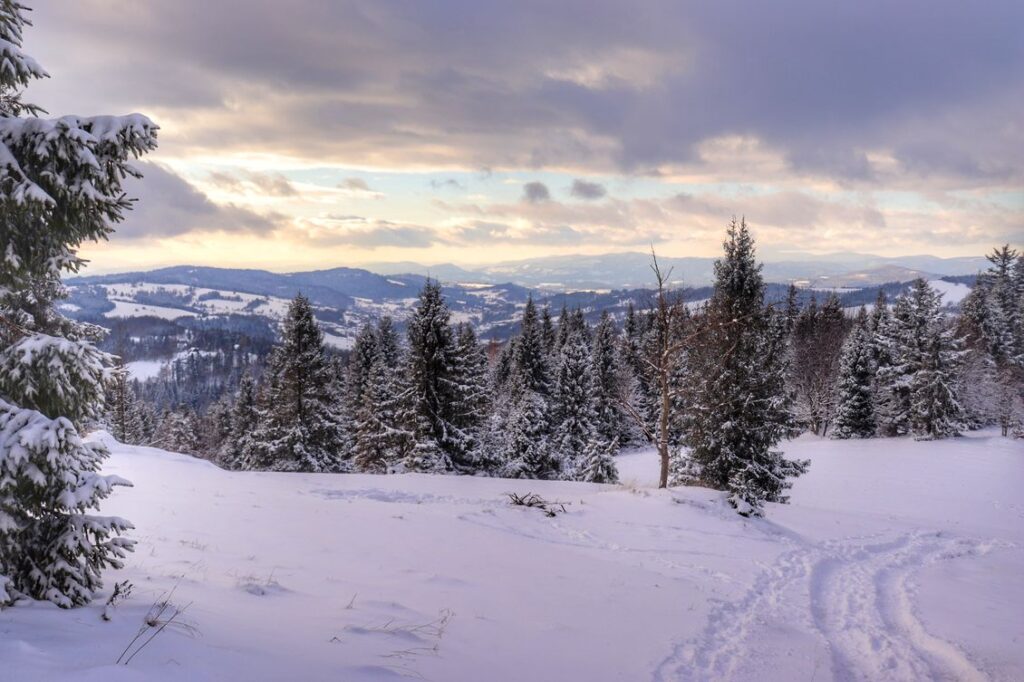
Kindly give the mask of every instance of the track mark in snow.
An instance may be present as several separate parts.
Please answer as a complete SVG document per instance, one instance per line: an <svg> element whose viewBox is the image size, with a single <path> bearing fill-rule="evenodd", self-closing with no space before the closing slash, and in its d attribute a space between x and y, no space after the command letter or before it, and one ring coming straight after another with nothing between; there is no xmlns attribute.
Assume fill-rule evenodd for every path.
<svg viewBox="0 0 1024 682"><path fill-rule="evenodd" d="M987 553L995 545L945 537L939 534L908 534L882 543L856 538L796 548L781 555L774 563L762 570L746 593L736 601L723 603L713 609L699 637L680 643L654 673L654 681L731 679L740 663L749 663L760 636L783 627L802 627L823 637L830 653L833 678L847 682L866 680L983 680L988 679L958 647L929 633L913 612L911 576L937 560Z"/></svg>

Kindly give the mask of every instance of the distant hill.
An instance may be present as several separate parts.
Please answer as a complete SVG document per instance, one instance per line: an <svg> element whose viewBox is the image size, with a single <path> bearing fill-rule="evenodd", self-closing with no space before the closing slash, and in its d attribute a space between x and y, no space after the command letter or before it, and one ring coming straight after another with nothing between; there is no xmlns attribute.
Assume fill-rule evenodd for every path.
<svg viewBox="0 0 1024 682"><path fill-rule="evenodd" d="M366 266L369 270L387 275L408 274L430 275L445 281L469 283L513 282L525 286L553 289L595 289L634 288L650 286L650 254L634 252L593 255L554 256L504 262L474 267L462 267L450 264L426 266L412 262L374 263ZM763 271L767 280L784 283L799 281L822 287L826 280L841 282L832 286L870 286L892 281L906 281L919 275L931 278L973 275L988 265L983 257L942 258L928 255L890 257L851 253L815 254L788 253L766 260ZM703 286L712 283L714 258L658 257L664 268L673 270L672 281L685 286Z"/></svg>

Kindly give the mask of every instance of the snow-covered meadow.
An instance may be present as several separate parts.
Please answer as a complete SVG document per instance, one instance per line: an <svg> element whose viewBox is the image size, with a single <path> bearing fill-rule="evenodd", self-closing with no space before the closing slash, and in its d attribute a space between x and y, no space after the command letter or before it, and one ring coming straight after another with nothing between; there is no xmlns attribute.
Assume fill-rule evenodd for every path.
<svg viewBox="0 0 1024 682"><path fill-rule="evenodd" d="M21 603L0 613L0 680L386 680L411 678L442 681L517 680L1024 680L1024 446L987 432L945 442L915 442L908 439L836 442L804 437L787 445L789 455L812 459L810 472L795 483L791 505L769 505L766 520L744 520L727 507L720 493L698 488L656 490L656 456L648 451L620 456L623 486L443 476L313 475L222 471L199 459L116 443L106 469L135 482L105 503L104 510L133 520L138 546L126 569L107 573L107 586L128 578L135 591L107 623L100 618L106 593L91 606L67 613L47 603ZM166 594L184 613L125 666L114 663L138 631L149 607ZM567 504L556 516L508 504L507 491L530 491Z"/></svg>

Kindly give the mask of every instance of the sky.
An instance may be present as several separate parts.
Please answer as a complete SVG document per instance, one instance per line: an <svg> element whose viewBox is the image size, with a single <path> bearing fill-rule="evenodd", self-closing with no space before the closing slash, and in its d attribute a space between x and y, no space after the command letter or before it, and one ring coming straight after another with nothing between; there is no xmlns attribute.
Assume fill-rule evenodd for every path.
<svg viewBox="0 0 1024 682"><path fill-rule="evenodd" d="M83 248L94 272L188 263L285 271L389 261L474 264L540 256L649 250L673 256L714 256L732 215L745 215L767 259L795 252L979 255L1004 242L1024 243L1024 1L904 0L735 2L560 0L408 2L311 0L27 0L34 10L24 46L52 75L27 92L52 115L145 113L160 125L160 148L139 164L146 177L127 186L138 206L108 243Z"/></svg>

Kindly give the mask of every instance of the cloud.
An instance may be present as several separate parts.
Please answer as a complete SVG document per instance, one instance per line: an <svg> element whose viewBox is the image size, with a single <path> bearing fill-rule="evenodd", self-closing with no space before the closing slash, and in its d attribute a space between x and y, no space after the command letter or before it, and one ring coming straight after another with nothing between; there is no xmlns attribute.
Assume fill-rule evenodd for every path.
<svg viewBox="0 0 1024 682"><path fill-rule="evenodd" d="M571 189L571 195L574 197L589 200L594 200L602 198L607 195L607 190L603 185L578 179L574 179Z"/></svg>
<svg viewBox="0 0 1024 682"><path fill-rule="evenodd" d="M379 219L371 220L360 216L329 214L321 219L309 223L306 236L310 240L321 245L345 245L372 250L381 247L416 248L425 248L436 244L440 241L436 230L425 226L401 224Z"/></svg>
<svg viewBox="0 0 1024 682"><path fill-rule="evenodd" d="M354 177L350 177L342 180L338 185L339 188L361 192L371 192L370 188L366 181L360 178Z"/></svg>
<svg viewBox="0 0 1024 682"><path fill-rule="evenodd" d="M531 203L536 203L550 200L550 193L546 185L540 182L529 182L524 185L523 200Z"/></svg>
<svg viewBox="0 0 1024 682"><path fill-rule="evenodd" d="M208 180L217 187L234 193L267 195L279 197L289 197L297 194L296 190L289 180L279 173L261 173L250 171L243 171L236 174L225 171L214 171L209 173Z"/></svg>
<svg viewBox="0 0 1024 682"><path fill-rule="evenodd" d="M445 189L449 189L462 191L466 191L466 186L454 178L448 178L441 180L435 179L431 179L429 183L431 188L436 190Z"/></svg>
<svg viewBox="0 0 1024 682"><path fill-rule="evenodd" d="M209 197L182 179L152 172L136 193L145 199L123 230L128 236L180 234L197 230L302 233L294 224L322 211L366 213L356 201L379 196L364 179L407 172L410 190L362 221L325 221L311 233L350 232L351 245L448 245L448 240L526 244L630 245L665 239L684 248L717 250L723 220L745 212L763 239L818 249L845 248L927 251L947 244L1020 241L1024 137L1018 118L1024 107L1024 4L1013 0L833 3L797 0L746 5L649 0L636 3L582 0L543 4L456 0L444 4L336 2L254 3L238 0L132 3L128 10L108 0L82 0L72 3L39 3L24 45L54 76L26 93L53 113L145 111L163 125L157 158L198 179L204 163L247 169L209 176ZM463 188L442 178L450 174L472 186L474 193L441 214L431 202ZM266 196L291 219L220 201L224 195L259 206ZM545 181L524 186L522 198L500 181L532 175ZM613 177L622 200L586 177ZM318 194L311 170L329 170ZM553 200L549 186L575 200Z"/></svg>
<svg viewBox="0 0 1024 682"><path fill-rule="evenodd" d="M129 196L138 199L124 221L116 229L116 237L133 239L153 237L166 238L193 232L242 232L264 235L281 227L284 221L282 216L274 214L259 214L251 210L231 204L217 204L174 172L157 163L143 162L136 164L144 176L142 180L131 180L126 183L126 190Z"/></svg>
<svg viewBox="0 0 1024 682"><path fill-rule="evenodd" d="M643 2L642 10L623 3L570 1L536 11L520 3L453 2L437 8L418 4L323 3L312 0L254 6L245 1L148 3L125 12L105 0L39 6L25 45L55 76L38 86L39 100L52 111L91 109L158 110L175 123L164 135L182 150L248 150L391 167L411 164L468 168L570 168L637 173L666 166L713 171L697 151L709 139L740 135L777 149L789 172L845 182L892 185L865 160L878 149L893 154L907 177L978 182L1020 180L1024 142L1015 118L1024 105L1024 45L1017 28L1024 23L1024 4L997 0L980 6L952 1L894 4L872 0L854 5L792 0L736 8L730 3Z"/></svg>

